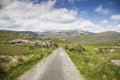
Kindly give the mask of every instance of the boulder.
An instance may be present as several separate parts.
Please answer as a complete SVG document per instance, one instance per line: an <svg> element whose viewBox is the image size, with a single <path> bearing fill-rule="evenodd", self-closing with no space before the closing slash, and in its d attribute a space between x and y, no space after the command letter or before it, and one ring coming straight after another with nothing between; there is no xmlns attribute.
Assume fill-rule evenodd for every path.
<svg viewBox="0 0 120 80"><path fill-rule="evenodd" d="M22 39L17 39L9 41L10 44L21 43L22 41Z"/></svg>
<svg viewBox="0 0 120 80"><path fill-rule="evenodd" d="M120 46L112 46L113 49L120 49Z"/></svg>
<svg viewBox="0 0 120 80"><path fill-rule="evenodd" d="M2 55L0 57L0 63L7 62L11 61L10 60L10 58L8 56Z"/></svg>
<svg viewBox="0 0 120 80"><path fill-rule="evenodd" d="M95 52L105 54L103 53L107 53L112 49L106 48L94 48L94 50Z"/></svg>
<svg viewBox="0 0 120 80"><path fill-rule="evenodd" d="M112 63L110 64L120 67L120 60L111 60L110 62Z"/></svg>
<svg viewBox="0 0 120 80"><path fill-rule="evenodd" d="M9 41L10 44L13 44L17 46L25 46L29 44L31 42L28 40L16 39L14 40Z"/></svg>
<svg viewBox="0 0 120 80"><path fill-rule="evenodd" d="M26 46L27 45L31 42L28 40L22 40L22 44L23 42Z"/></svg>
<svg viewBox="0 0 120 80"><path fill-rule="evenodd" d="M115 49L109 49L110 54L111 53L115 51Z"/></svg>
<svg viewBox="0 0 120 80"><path fill-rule="evenodd" d="M13 44L17 46L29 46L27 45L37 47L52 48L55 47L56 48L59 46L54 42L50 40L42 41L38 40L32 41L19 39L16 39L14 40L9 41L10 44Z"/></svg>
<svg viewBox="0 0 120 80"><path fill-rule="evenodd" d="M21 43L15 43L16 46L23 46L23 44Z"/></svg>

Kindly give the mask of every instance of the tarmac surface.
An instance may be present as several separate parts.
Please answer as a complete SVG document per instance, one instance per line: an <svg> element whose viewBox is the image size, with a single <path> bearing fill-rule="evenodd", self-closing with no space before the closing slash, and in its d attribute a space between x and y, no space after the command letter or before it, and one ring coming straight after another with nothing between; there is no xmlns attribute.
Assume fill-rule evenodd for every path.
<svg viewBox="0 0 120 80"><path fill-rule="evenodd" d="M83 76L81 75L77 69L74 64L71 60L67 54L64 50L63 48L59 48L57 49L50 55L44 60L36 65L30 70L24 74L19 77L18 79L21 80L84 80Z"/></svg>

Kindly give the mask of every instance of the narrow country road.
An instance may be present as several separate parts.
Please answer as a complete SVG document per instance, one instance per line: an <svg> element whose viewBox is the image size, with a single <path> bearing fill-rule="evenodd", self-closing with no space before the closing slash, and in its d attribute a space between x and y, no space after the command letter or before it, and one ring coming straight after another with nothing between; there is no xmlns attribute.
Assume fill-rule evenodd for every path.
<svg viewBox="0 0 120 80"><path fill-rule="evenodd" d="M49 56L44 60L36 65L35 67L30 70L29 71L18 78L20 80L84 80L82 76L76 68L73 63L69 57L63 49L64 48L59 48L57 49Z"/></svg>

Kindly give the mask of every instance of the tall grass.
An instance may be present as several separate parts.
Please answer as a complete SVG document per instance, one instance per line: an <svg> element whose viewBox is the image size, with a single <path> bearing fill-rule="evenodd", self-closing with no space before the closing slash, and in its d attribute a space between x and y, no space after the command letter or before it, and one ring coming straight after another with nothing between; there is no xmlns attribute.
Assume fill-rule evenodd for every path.
<svg viewBox="0 0 120 80"><path fill-rule="evenodd" d="M0 30L0 56L2 55L8 58L10 58L8 62L0 62L0 80L16 80L18 76L19 76L31 68L37 63L43 59L44 58L48 56L54 49L40 48L36 48L29 46L24 47L22 46L17 46L10 44L9 43L10 40L16 39L20 39L35 40L43 40L42 38L36 37L35 38L28 36L30 37L26 37L25 35L12 31L8 31Z"/></svg>
<svg viewBox="0 0 120 80"><path fill-rule="evenodd" d="M9 71L9 75L8 73L5 77L5 80L16 80L17 76L18 77L25 72L31 68L37 63L43 59L45 57L49 55L47 54L43 54L45 55L41 55L35 56L27 61L24 62L19 64L16 66L12 66L10 70Z"/></svg>
<svg viewBox="0 0 120 80"><path fill-rule="evenodd" d="M28 47L16 46L12 45L12 46L8 44L5 44L1 46L1 43L0 46L0 51L1 49L0 55L3 55L10 56L15 59L17 58L15 57L20 57L20 55L24 55L22 56L27 57L27 59L19 62L20 61L18 61L14 63L10 60L10 62L0 63L0 66L3 66L3 69L6 70L8 71L5 73L0 73L0 80L2 79L3 80L16 80L16 78L31 68L37 63L43 59L44 58L48 56L54 49L50 49L44 48L45 49L41 48L34 48L32 49Z"/></svg>
<svg viewBox="0 0 120 80"><path fill-rule="evenodd" d="M113 53L103 54L99 54L87 52L82 53L72 52L67 51L70 57L76 65L79 71L85 76L86 80L119 80L120 78L120 67L114 66L110 64L110 60L115 59L119 59L120 61L120 54L118 53Z"/></svg>

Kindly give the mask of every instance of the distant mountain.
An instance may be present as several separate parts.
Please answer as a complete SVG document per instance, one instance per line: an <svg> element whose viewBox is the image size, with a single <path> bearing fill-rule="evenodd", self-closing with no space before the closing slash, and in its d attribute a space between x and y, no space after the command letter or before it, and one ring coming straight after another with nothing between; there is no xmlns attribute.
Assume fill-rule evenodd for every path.
<svg viewBox="0 0 120 80"><path fill-rule="evenodd" d="M81 34L95 34L92 32L80 30L73 29L75 30L67 30L55 31L49 31L43 32L39 32L39 34L47 35L50 34L48 35L53 34L56 35L54 34L59 35L68 35L79 34L83 35Z"/></svg>
<svg viewBox="0 0 120 80"><path fill-rule="evenodd" d="M120 33L113 31L107 31L105 32L99 33L92 35L89 36L82 39L80 39L80 41L86 43L86 42L89 43L97 43L95 44L100 43L113 43L120 44Z"/></svg>
<svg viewBox="0 0 120 80"><path fill-rule="evenodd" d="M77 29L79 30L74 29L76 30L68 30L69 33L74 34L95 34L92 32L81 30Z"/></svg>
<svg viewBox="0 0 120 80"><path fill-rule="evenodd" d="M38 34L38 33L30 31L16 31L19 33L26 34L33 35L37 36Z"/></svg>
<svg viewBox="0 0 120 80"><path fill-rule="evenodd" d="M70 30L54 31L39 32L25 31L14 31L4 30L0 30L0 41L9 40L19 38L26 38L25 35L20 35L23 34L38 35L45 38L54 38L52 39L57 38L62 39L66 39L73 42L78 42L88 44L92 44L90 43L95 44L120 44L120 33L113 31L108 31L100 33L94 33L86 31L78 30Z"/></svg>
<svg viewBox="0 0 120 80"><path fill-rule="evenodd" d="M120 33L115 31L105 31L107 32L98 33L99 36L106 36L109 37L107 36L112 37L116 35L119 35Z"/></svg>

